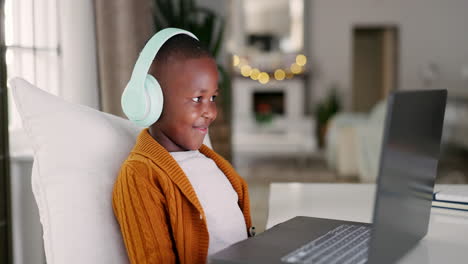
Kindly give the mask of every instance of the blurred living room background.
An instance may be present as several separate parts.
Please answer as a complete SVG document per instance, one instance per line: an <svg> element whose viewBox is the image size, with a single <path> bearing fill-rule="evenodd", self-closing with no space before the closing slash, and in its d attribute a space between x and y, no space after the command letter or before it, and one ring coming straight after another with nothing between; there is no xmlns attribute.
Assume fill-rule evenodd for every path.
<svg viewBox="0 0 468 264"><path fill-rule="evenodd" d="M448 89L448 95L437 183L468 183L468 35L465 30L468 25L468 1L464 0L232 0L16 0L0 0L1 17L0 94L1 139L0 164L0 263L45 263L38 211L31 189L32 150L7 87L7 79L18 75L43 89L68 101L85 105L105 112L124 117L120 105L120 96L129 78L139 52L147 41L157 30L169 26L185 28L195 33L217 59L220 78L219 114L209 133L214 150L229 160L249 184L253 222L261 233L265 228L268 212L269 185L273 182L325 182L374 183L377 177L387 97L393 90Z"/></svg>

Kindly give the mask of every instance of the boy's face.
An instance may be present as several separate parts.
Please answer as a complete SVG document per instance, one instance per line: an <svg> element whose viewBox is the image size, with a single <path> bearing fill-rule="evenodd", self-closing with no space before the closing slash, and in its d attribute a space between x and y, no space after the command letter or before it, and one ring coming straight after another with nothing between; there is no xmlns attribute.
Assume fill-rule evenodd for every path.
<svg viewBox="0 0 468 264"><path fill-rule="evenodd" d="M170 152L179 151L194 150L199 149L208 130L209 125L215 120L217 113L215 98L218 94L218 73L216 63L212 58L205 57L180 60L173 58L169 58L168 63L158 72L161 72L157 78L163 90L164 102L162 114L159 120L151 126L150 131L151 135L164 147Z"/></svg>

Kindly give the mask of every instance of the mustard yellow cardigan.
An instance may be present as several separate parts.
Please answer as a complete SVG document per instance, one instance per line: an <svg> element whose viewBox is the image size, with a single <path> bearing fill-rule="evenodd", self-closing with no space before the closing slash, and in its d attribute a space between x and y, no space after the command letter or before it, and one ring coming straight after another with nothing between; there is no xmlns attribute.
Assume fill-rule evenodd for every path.
<svg viewBox="0 0 468 264"><path fill-rule="evenodd" d="M206 219L204 212L194 190L185 174L168 152L152 138L146 128L138 136L136 144L121 168L113 190L113 207L115 215L119 224L128 255L131 263L143 264L148 263L206 263L209 241ZM251 226L251 220L247 184L235 171L229 163L203 144L199 151L213 160L226 176L239 196L238 204L244 216L248 232Z"/></svg>

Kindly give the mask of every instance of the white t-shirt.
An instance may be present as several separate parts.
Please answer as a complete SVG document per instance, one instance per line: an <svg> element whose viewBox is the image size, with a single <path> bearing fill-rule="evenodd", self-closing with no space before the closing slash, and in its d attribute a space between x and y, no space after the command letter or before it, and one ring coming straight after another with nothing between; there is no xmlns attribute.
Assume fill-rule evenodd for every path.
<svg viewBox="0 0 468 264"><path fill-rule="evenodd" d="M212 159L208 158L197 150L193 151L169 152L177 162L187 176L192 185L205 213L209 235L209 244L208 255L211 255L225 248L230 245L247 238L247 232L244 217L238 204L238 196L227 178Z"/></svg>

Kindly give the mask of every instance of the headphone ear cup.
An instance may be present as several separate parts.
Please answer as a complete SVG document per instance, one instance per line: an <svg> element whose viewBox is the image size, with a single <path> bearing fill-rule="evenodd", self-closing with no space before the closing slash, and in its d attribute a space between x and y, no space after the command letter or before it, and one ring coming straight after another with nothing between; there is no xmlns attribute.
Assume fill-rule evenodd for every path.
<svg viewBox="0 0 468 264"><path fill-rule="evenodd" d="M163 95L162 90L157 80L151 75L147 74L144 85L144 89L145 93L144 92L147 108L147 113L145 117L141 120L134 122L141 126L147 127L151 125L156 122L159 118L162 112L163 106Z"/></svg>

